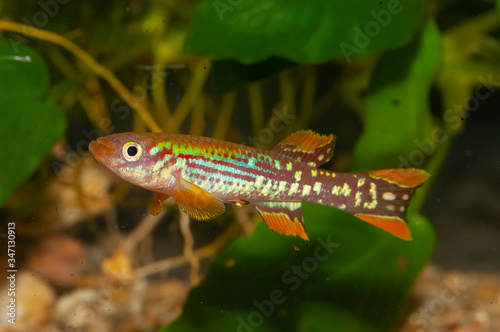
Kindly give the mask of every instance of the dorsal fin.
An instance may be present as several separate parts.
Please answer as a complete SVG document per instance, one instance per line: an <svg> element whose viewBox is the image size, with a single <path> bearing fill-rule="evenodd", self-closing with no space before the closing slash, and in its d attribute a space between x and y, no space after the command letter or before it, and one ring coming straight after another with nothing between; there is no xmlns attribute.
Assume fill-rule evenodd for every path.
<svg viewBox="0 0 500 332"><path fill-rule="evenodd" d="M335 141L335 137L331 134L327 136L319 134L309 130L305 131L298 131L284 139L272 149L272 151L314 166L318 166L330 160L333 155Z"/></svg>

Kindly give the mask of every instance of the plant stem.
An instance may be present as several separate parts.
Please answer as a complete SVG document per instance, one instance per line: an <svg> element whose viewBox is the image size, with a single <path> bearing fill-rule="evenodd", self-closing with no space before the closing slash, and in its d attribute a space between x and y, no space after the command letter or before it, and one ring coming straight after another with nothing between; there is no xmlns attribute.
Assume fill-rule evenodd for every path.
<svg viewBox="0 0 500 332"><path fill-rule="evenodd" d="M86 52L80 47L71 41L58 34L17 23L5 21L0 21L0 30L4 30L16 32L24 35L28 35L34 38L51 42L58 45L72 53L89 67L94 72L108 82L113 89L132 107L145 123L152 131L159 132L162 130L161 129L149 113L146 106L136 100L131 93L111 71L101 65L96 61Z"/></svg>

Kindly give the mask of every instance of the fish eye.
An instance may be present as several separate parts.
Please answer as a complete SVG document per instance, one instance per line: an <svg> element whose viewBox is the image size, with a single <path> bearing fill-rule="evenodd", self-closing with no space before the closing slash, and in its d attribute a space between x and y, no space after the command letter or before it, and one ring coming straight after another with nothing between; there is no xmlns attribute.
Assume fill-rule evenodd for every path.
<svg viewBox="0 0 500 332"><path fill-rule="evenodd" d="M140 159L142 155L142 148L140 144L136 142L132 141L124 144L122 148L122 154L125 159L130 162L136 161Z"/></svg>

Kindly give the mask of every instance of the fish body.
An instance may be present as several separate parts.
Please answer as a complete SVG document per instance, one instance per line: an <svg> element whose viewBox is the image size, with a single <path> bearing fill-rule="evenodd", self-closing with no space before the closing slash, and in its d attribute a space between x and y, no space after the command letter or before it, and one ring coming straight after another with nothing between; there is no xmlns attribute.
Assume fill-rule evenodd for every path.
<svg viewBox="0 0 500 332"><path fill-rule="evenodd" d="M225 212L225 202L239 205L252 204L261 215L271 230L287 235L295 235L308 240L301 211L301 202L305 201L342 209L405 240L412 240L406 219L406 209L415 189L430 176L424 171L415 169L395 169L357 173L338 173L317 168L333 156L335 137L320 135L311 131L299 131L285 139L271 150L264 150L206 137L164 133L122 133L107 136L91 143L89 149L98 161L124 180L157 193L157 198L150 212L155 214L160 212L162 199L172 195L182 210L197 220L209 220Z"/></svg>

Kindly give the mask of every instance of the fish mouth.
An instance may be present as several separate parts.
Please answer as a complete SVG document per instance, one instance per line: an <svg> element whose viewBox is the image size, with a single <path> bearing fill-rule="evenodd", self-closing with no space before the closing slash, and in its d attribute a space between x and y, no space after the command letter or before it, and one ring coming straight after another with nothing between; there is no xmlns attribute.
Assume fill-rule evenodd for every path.
<svg viewBox="0 0 500 332"><path fill-rule="evenodd" d="M113 147L113 143L108 139L104 138L97 138L97 140L95 141L90 142L89 146L89 150L93 156L97 159L102 162L103 161L116 153L116 149Z"/></svg>

